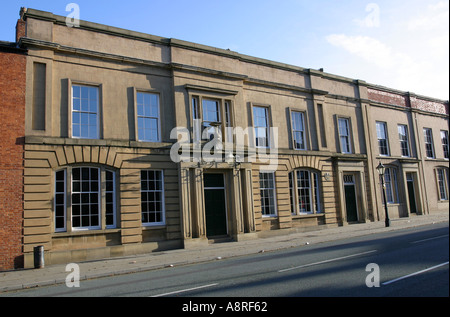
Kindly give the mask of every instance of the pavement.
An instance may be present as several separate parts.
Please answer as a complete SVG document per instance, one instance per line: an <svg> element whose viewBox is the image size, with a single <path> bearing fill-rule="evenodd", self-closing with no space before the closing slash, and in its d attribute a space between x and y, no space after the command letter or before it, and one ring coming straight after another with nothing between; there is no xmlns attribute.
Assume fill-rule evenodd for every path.
<svg viewBox="0 0 450 317"><path fill-rule="evenodd" d="M314 227L317 229L301 232L297 232L278 230L257 239L235 242L228 242L216 243L194 249L184 249L156 252L148 254L123 257L77 263L80 269L80 281L88 279L125 274L198 263L272 251L289 248L316 244L324 242L397 230L445 222L449 222L449 212L441 212L436 214L413 216L407 218L391 219L391 227L385 227L384 221L362 223L330 228ZM22 269L10 271L0 271L0 296L3 292L64 283L67 276L71 271L66 271L66 264L48 266L38 269Z"/></svg>

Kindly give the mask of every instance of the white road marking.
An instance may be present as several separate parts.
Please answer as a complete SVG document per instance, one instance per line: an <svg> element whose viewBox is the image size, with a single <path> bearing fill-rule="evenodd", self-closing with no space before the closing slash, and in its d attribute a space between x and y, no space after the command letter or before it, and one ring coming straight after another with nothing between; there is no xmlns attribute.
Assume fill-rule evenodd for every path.
<svg viewBox="0 0 450 317"><path fill-rule="evenodd" d="M364 252L346 256L340 257L322 261L317 262L303 265L295 267L284 269L278 271L279 273L297 269L312 266L327 263L336 261L349 258L356 257L358 256L373 253L378 251L376 250L372 250L370 251Z"/></svg>
<svg viewBox="0 0 450 317"><path fill-rule="evenodd" d="M190 291L195 290L211 287L218 285L218 283L213 283L215 284L211 284L197 287L181 290L171 292L157 295L149 296L152 297L161 297L163 296L176 294Z"/></svg>
<svg viewBox="0 0 450 317"><path fill-rule="evenodd" d="M443 238L446 237L450 236L448 235L441 235L443 236L439 236L431 238L424 239L411 242L411 244L419 243L432 240L437 239Z"/></svg>
<svg viewBox="0 0 450 317"><path fill-rule="evenodd" d="M432 270L449 264L449 262L448 261L438 265L422 270L417 272L400 277L386 282L382 283L382 285L388 285L407 278L421 274Z"/></svg>

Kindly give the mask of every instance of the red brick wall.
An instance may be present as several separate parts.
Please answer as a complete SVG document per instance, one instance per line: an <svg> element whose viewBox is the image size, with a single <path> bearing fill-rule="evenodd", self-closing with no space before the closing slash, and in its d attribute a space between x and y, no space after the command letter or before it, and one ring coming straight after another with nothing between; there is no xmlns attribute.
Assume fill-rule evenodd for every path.
<svg viewBox="0 0 450 317"><path fill-rule="evenodd" d="M16 28L16 42L18 43L21 37L27 36L26 35L26 23L24 20L20 19L17 21Z"/></svg>
<svg viewBox="0 0 450 317"><path fill-rule="evenodd" d="M397 94L379 90L368 88L368 95L369 99L375 101L393 105L407 107L408 105L405 96Z"/></svg>
<svg viewBox="0 0 450 317"><path fill-rule="evenodd" d="M425 99L418 97L413 94L403 93L405 94L399 94L376 89L368 88L368 97L370 100L387 104L392 105L415 108L421 110L441 114L449 114L449 107L448 102L444 102L434 101L429 99Z"/></svg>
<svg viewBox="0 0 450 317"><path fill-rule="evenodd" d="M6 270L23 267L22 236L23 202L23 156L25 109L25 92L26 62L24 54L15 50L0 46L0 270Z"/></svg>
<svg viewBox="0 0 450 317"><path fill-rule="evenodd" d="M449 112L448 103L443 103L426 100L415 97L411 97L410 99L412 109L413 108L414 108L426 111L431 112L442 114L449 114Z"/></svg>

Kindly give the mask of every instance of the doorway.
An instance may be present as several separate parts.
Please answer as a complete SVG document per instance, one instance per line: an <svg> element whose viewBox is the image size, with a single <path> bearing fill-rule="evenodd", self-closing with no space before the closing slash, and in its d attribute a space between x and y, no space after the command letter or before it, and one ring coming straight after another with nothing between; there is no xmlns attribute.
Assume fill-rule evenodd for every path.
<svg viewBox="0 0 450 317"><path fill-rule="evenodd" d="M410 209L410 213L417 213L417 207L415 193L415 188L414 177L413 173L406 173L407 188L408 192L409 205Z"/></svg>
<svg viewBox="0 0 450 317"><path fill-rule="evenodd" d="M358 220L358 214L357 205L356 192L355 179L354 175L350 174L344 174L343 177L344 181L345 203L346 208L347 222L357 222Z"/></svg>
<svg viewBox="0 0 450 317"><path fill-rule="evenodd" d="M204 192L205 206L206 228L206 233L207 237L223 236L227 234L227 213L226 198L224 178L224 174L219 173L215 174L206 173L204 176Z"/></svg>

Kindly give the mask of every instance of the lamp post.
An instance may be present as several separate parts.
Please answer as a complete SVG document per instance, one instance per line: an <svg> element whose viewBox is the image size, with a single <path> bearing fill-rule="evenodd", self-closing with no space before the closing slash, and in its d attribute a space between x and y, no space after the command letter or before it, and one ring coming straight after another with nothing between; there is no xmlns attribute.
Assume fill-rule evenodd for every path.
<svg viewBox="0 0 450 317"><path fill-rule="evenodd" d="M381 180L383 196L385 208L385 226L388 227L390 226L390 221L388 213L388 209L387 205L386 196L385 186L384 182L385 166L380 162L378 166L377 165L377 170L380 176L381 176Z"/></svg>

